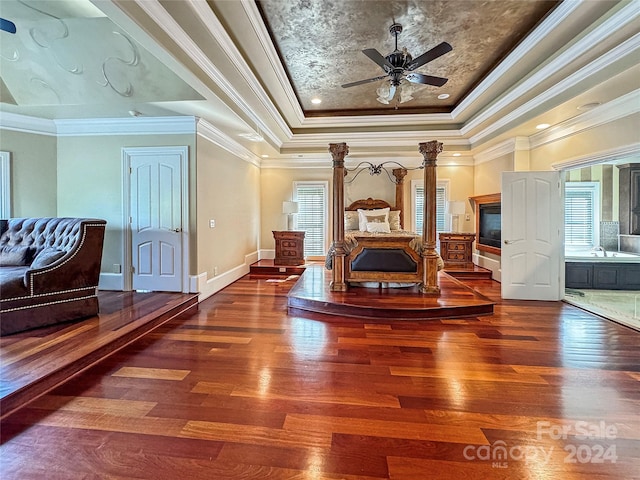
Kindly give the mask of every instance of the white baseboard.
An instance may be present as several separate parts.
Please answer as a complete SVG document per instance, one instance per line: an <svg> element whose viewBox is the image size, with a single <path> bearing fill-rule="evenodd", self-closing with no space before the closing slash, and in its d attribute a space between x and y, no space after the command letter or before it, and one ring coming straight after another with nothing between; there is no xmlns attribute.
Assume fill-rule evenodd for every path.
<svg viewBox="0 0 640 480"><path fill-rule="evenodd" d="M474 264L492 271L492 279L493 279L499 282L501 281L501 264L499 260L494 259L478 254L473 254L473 260Z"/></svg>
<svg viewBox="0 0 640 480"><path fill-rule="evenodd" d="M250 269L250 265L258 261L259 253L257 251L245 256L245 262L242 264L207 280L207 272L201 273L194 277L198 287L197 291L200 291L199 302L204 300L249 273Z"/></svg>
<svg viewBox="0 0 640 480"><path fill-rule="evenodd" d="M265 259L275 259L275 249L261 249L259 252L259 258L260 260Z"/></svg>
<svg viewBox="0 0 640 480"><path fill-rule="evenodd" d="M98 289L108 291L122 291L124 282L123 277L121 273L100 273Z"/></svg>

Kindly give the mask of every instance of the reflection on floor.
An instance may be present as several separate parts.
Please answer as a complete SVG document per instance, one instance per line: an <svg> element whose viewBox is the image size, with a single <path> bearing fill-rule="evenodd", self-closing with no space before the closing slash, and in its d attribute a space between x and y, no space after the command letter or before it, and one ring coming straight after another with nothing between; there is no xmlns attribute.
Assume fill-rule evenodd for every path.
<svg viewBox="0 0 640 480"><path fill-rule="evenodd" d="M572 304L640 331L640 291L635 291L575 289L566 289L565 294L565 301Z"/></svg>

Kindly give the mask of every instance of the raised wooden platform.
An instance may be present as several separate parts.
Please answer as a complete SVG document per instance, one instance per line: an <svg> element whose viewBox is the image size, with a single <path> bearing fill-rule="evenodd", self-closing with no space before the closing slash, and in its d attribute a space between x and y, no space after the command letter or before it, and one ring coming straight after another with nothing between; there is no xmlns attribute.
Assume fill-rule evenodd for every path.
<svg viewBox="0 0 640 480"><path fill-rule="evenodd" d="M198 294L119 292L99 292L100 311L99 315L81 321L37 329L0 338L0 419L4 417L77 374L146 334L166 322L183 314L190 314L198 309Z"/></svg>
<svg viewBox="0 0 640 480"><path fill-rule="evenodd" d="M302 265L295 266L279 265L275 264L273 259L262 259L250 266L250 274L258 276L277 276L300 275L304 272L307 266L315 263L306 263Z"/></svg>
<svg viewBox="0 0 640 480"><path fill-rule="evenodd" d="M444 272L458 279L492 279L492 271L483 267L474 264L472 268L458 268L454 267L450 268L445 268Z"/></svg>
<svg viewBox="0 0 640 480"><path fill-rule="evenodd" d="M391 318L399 320L408 319L435 319L487 315L492 314L495 303L445 272L439 272L439 282L442 293L438 296L422 295L416 287L398 288L370 288L354 287L346 292L332 292L328 289L332 273L320 265L309 265L288 295L288 313L304 315L304 311L324 314L389 320Z"/></svg>

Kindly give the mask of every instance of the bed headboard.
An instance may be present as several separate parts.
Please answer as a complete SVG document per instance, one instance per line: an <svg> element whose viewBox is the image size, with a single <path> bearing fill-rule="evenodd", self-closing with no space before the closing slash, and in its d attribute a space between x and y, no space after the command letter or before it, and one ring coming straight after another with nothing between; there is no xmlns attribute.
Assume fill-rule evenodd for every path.
<svg viewBox="0 0 640 480"><path fill-rule="evenodd" d="M350 204L349 206L345 207L345 211L357 211L358 209L369 210L374 209L389 208L393 211L402 209L392 206L387 202L381 199L366 198L368 199L363 199L357 200Z"/></svg>

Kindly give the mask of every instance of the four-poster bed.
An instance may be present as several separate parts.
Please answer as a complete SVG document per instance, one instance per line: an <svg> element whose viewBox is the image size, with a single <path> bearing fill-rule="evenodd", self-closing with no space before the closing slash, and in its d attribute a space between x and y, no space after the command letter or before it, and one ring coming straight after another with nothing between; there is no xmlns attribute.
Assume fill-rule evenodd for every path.
<svg viewBox="0 0 640 480"><path fill-rule="evenodd" d="M332 271L332 280L330 286L331 291L346 291L351 284L381 283L418 284L420 292L428 294L440 294L437 272L442 262L436 250L436 176L435 172L437 155L442 151L442 143L433 141L420 144L419 150L423 157L425 199L424 204L424 227L421 235L413 234L395 229L383 234L377 223L389 223L390 212L398 212L399 223L404 224L403 179L407 172L404 168L393 169L396 180L396 203L395 208L381 200L367 199L354 202L345 209L344 202L344 157L349 153L346 143L330 144L329 150L333 157L333 241L327 257L327 265ZM345 233L345 215L349 216L356 210L359 214L359 231ZM367 212L374 212L368 217Z"/></svg>

